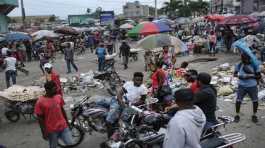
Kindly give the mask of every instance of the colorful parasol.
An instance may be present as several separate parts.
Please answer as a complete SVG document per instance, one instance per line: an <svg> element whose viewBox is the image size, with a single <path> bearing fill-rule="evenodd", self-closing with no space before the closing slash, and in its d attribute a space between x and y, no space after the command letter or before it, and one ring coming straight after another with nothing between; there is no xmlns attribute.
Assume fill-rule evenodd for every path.
<svg viewBox="0 0 265 148"><path fill-rule="evenodd" d="M164 23L160 22L155 23L153 22L143 22L141 23L136 26L131 30L128 32L128 36L131 37L137 37L139 35L143 35L145 36L153 34L161 33L166 32L170 32L171 30L169 26Z"/></svg>
<svg viewBox="0 0 265 148"><path fill-rule="evenodd" d="M21 32L13 32L6 34L5 39L7 42L20 41L32 40L31 39L31 38L27 33Z"/></svg>
<svg viewBox="0 0 265 148"><path fill-rule="evenodd" d="M64 26L66 27L62 27L55 29L55 31L53 32L58 33L69 35L77 35L80 33L74 29L70 27Z"/></svg>
<svg viewBox="0 0 265 148"><path fill-rule="evenodd" d="M221 20L220 24L227 25L237 25L246 24L253 23L257 22L257 19L253 17L249 16L241 15L235 15L237 16L232 16L226 17L222 22Z"/></svg>
<svg viewBox="0 0 265 148"><path fill-rule="evenodd" d="M187 50L187 46L179 39L173 36L171 36L167 34L154 34L156 35L151 35L146 37L139 41L138 40L137 47L140 48L146 49L148 50L160 47L167 46L172 46L176 49L176 53L177 53L183 50Z"/></svg>
<svg viewBox="0 0 265 148"><path fill-rule="evenodd" d="M32 33L31 36L32 36L34 41L39 40L45 38L55 38L59 37L59 34L52 32L54 31L46 30L39 30L39 31Z"/></svg>
<svg viewBox="0 0 265 148"><path fill-rule="evenodd" d="M209 15L204 17L206 18L205 19L209 21L223 21L225 18L225 16L219 15Z"/></svg>

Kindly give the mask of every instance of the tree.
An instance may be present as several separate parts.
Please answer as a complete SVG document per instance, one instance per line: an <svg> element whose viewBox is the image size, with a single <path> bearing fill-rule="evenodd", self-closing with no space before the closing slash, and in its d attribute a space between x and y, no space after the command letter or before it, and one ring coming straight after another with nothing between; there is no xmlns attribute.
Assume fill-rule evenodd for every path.
<svg viewBox="0 0 265 148"><path fill-rule="evenodd" d="M180 0L170 0L170 2L164 2L164 5L161 9L164 13L170 17L172 17L176 16L177 9L178 11L182 6L183 2Z"/></svg>
<svg viewBox="0 0 265 148"><path fill-rule="evenodd" d="M51 15L53 16L49 17L48 21L50 22L54 22L56 20L56 16L55 15Z"/></svg>

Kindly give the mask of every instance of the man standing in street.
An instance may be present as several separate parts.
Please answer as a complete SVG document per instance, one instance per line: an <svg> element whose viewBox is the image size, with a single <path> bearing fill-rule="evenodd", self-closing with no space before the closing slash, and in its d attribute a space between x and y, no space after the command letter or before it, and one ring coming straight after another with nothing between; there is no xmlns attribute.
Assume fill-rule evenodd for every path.
<svg viewBox="0 0 265 148"><path fill-rule="evenodd" d="M254 66L251 65L249 56L243 53L241 55L241 61L240 63L236 65L235 69L234 76L239 78L237 96L236 103L235 108L236 106L236 111L235 122L239 122L240 120L240 116L239 116L241 104L246 94L248 94L251 99L252 99L253 105L253 111L252 120L255 124L256 123L258 122L258 118L256 115L258 107L258 89L257 84L258 86L258 80L261 78L260 69L258 68L255 69Z"/></svg>
<svg viewBox="0 0 265 148"><path fill-rule="evenodd" d="M74 62L74 54L73 47L72 49L70 43L68 43L67 42L66 47L64 50L65 59L67 66L67 73L71 73L71 64L76 71L77 72L78 72L78 68Z"/></svg>
<svg viewBox="0 0 265 148"><path fill-rule="evenodd" d="M105 61L106 49L104 48L104 44L102 43L101 42L98 48L96 48L96 54L98 58L98 71L103 71L104 69Z"/></svg>
<svg viewBox="0 0 265 148"><path fill-rule="evenodd" d="M61 138L66 145L70 145L73 143L72 140L72 136L68 126L66 113L63 107L65 103L61 95L56 94L56 84L52 81L47 81L44 86L46 93L45 95L40 97L36 103L34 112L38 119L42 133L44 139L48 139L50 148L56 148L58 144L58 140Z"/></svg>
<svg viewBox="0 0 265 148"><path fill-rule="evenodd" d="M6 85L8 89L10 86L10 79L12 79L12 83L13 85L16 84L16 70L17 62L16 58L12 57L12 53L9 51L7 51L7 56L4 60L5 73L6 81Z"/></svg>
<svg viewBox="0 0 265 148"><path fill-rule="evenodd" d="M122 55L123 59L124 69L127 69L128 68L128 64L130 51L130 46L125 42L127 41L123 40L121 46L120 47L120 51L119 56L121 57Z"/></svg>
<svg viewBox="0 0 265 148"><path fill-rule="evenodd" d="M207 73L200 73L199 75L198 73L197 81L199 88L199 90L195 93L194 104L201 108L201 109L204 113L206 117L206 123L205 127L206 129L218 123L218 122L216 119L215 110L216 112L217 100L217 92L215 88L210 84L211 80L211 75Z"/></svg>
<svg viewBox="0 0 265 148"><path fill-rule="evenodd" d="M198 107L194 105L193 104L193 94L191 89L182 89L177 91L176 91L174 95L175 103L177 104L178 110L170 121L167 127L167 129L164 140L163 147L164 148L201 148L200 143L200 139L206 120L206 118L202 110Z"/></svg>

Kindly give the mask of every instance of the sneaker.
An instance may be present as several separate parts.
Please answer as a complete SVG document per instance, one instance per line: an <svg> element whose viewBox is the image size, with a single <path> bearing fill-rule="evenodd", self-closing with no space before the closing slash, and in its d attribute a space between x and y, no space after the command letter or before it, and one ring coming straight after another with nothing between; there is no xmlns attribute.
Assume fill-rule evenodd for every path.
<svg viewBox="0 0 265 148"><path fill-rule="evenodd" d="M238 115L237 114L234 118L234 122L237 123L240 121L240 116Z"/></svg>
<svg viewBox="0 0 265 148"><path fill-rule="evenodd" d="M257 123L258 121L258 117L255 115L252 116L252 121L253 123Z"/></svg>

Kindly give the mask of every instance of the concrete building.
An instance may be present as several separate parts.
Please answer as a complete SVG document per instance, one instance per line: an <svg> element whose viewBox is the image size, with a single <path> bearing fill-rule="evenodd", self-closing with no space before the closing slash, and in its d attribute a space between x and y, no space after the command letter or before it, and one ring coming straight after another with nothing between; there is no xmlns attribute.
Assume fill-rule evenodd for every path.
<svg viewBox="0 0 265 148"><path fill-rule="evenodd" d="M139 1L134 1L136 2L127 2L123 7L123 12L124 16L128 18L143 17L149 16L149 6L145 5L141 5Z"/></svg>
<svg viewBox="0 0 265 148"><path fill-rule="evenodd" d="M16 0L0 0L0 33L4 33L8 32L8 19L7 14L11 12L14 8L18 6L18 1Z"/></svg>
<svg viewBox="0 0 265 148"><path fill-rule="evenodd" d="M265 0L211 0L211 7L212 13L227 13L244 14L250 14L256 11L264 11L265 9Z"/></svg>

